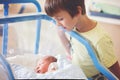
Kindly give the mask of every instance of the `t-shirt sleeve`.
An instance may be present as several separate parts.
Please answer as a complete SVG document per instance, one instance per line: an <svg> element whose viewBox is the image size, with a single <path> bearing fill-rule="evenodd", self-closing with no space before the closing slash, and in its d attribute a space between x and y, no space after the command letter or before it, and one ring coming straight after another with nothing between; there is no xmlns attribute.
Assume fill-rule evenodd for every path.
<svg viewBox="0 0 120 80"><path fill-rule="evenodd" d="M113 43L111 39L112 38L110 38L107 36L99 40L96 46L97 46L97 49L99 57L100 60L103 65L108 68L112 66L117 60L115 55L114 52Z"/></svg>

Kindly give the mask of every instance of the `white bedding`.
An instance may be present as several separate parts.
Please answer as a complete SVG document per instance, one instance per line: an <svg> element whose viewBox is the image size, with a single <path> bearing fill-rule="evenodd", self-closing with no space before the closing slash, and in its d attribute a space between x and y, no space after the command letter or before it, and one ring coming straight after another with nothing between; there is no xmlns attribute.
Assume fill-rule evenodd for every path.
<svg viewBox="0 0 120 80"><path fill-rule="evenodd" d="M58 66L59 67L58 70L55 71L54 72L48 72L44 74L39 74L34 72L34 69L27 66L26 67L24 62L25 62L25 60L27 61L27 58L23 59L23 57L21 58L22 60L18 60L19 63L20 63L20 61L23 63L19 65L19 64L16 64L17 62L14 63L12 62L11 65L13 72L16 79L86 79L86 77L82 71L79 67L72 65L68 60L66 60L66 58L62 56L59 55L59 56L57 56L57 58L58 60L57 61ZM15 56L14 59L12 58L12 60L9 58L8 60L11 62L11 61L15 61L14 59L15 59ZM28 63L30 63L31 62L32 65L32 62L30 61L30 56L29 57ZM17 57L17 59L21 59ZM24 55L24 57L26 56ZM22 60L24 60L23 62ZM35 64L34 62L33 64ZM24 64L23 66L22 64ZM33 58L32 59L33 60ZM35 62L35 60L34 61ZM29 65L30 66L30 64ZM33 56L32 56L33 57ZM11 61L10 61L11 60Z"/></svg>
<svg viewBox="0 0 120 80"><path fill-rule="evenodd" d="M85 76L84 74L83 76L83 74L80 69L80 68L77 67L69 64L70 65L68 65L63 69L58 70L53 72L49 72L44 74L38 74L33 71L28 69L25 67L18 65L14 65L16 64L12 65L14 71L14 75L16 79L86 79Z"/></svg>

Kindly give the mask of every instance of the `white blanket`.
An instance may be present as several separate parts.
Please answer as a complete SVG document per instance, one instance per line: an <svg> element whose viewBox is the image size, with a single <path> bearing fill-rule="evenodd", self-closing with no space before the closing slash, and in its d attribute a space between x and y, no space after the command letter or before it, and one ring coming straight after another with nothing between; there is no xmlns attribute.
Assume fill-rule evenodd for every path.
<svg viewBox="0 0 120 80"><path fill-rule="evenodd" d="M38 74L31 70L26 68L26 67L21 66L19 65L13 64L12 67L14 71L14 75L16 79L86 79L85 75L83 73L79 67L69 64L70 65L66 65L66 67L62 69L57 70L53 72L48 72L44 74Z"/></svg>
<svg viewBox="0 0 120 80"><path fill-rule="evenodd" d="M33 63L35 66L35 63L37 59L32 56L34 55L24 55L20 56L16 56L9 58L8 59L9 62L11 62L11 67L13 71L13 73L16 79L86 79L86 77L83 72L79 67L72 65L70 61L67 60L65 56L63 56L57 55L56 58L57 58L58 70L57 70L53 72L48 72L44 74L39 74L34 72L34 68ZM41 54L40 57L42 57ZM28 66L29 64L29 68ZM22 64L19 64L20 63ZM31 66L33 67L30 67Z"/></svg>

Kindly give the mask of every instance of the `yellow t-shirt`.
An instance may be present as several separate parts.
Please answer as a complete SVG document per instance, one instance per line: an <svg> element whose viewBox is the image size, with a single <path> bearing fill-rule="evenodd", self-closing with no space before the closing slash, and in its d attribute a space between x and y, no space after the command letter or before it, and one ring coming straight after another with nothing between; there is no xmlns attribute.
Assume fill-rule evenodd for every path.
<svg viewBox="0 0 120 80"><path fill-rule="evenodd" d="M81 33L78 32L79 34L83 36L90 41L96 52L96 54L101 63L108 68L114 64L117 60L114 54L113 45L113 44L110 37L107 34L101 27L100 29L100 27L97 23L97 26L93 29L87 32ZM70 40L72 47L72 60L73 64L80 66L88 78L89 77L93 76L99 73L99 71L95 68L91 59L89 55L88 56L88 51L86 49L84 45L77 40L73 38Z"/></svg>

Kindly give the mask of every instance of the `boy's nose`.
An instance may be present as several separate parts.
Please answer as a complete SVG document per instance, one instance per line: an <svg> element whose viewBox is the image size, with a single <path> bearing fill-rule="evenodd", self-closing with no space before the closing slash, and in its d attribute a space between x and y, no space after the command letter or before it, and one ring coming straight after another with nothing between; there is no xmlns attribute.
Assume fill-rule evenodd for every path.
<svg viewBox="0 0 120 80"><path fill-rule="evenodd" d="M58 26L62 26L62 24L60 22L56 21L56 25Z"/></svg>

